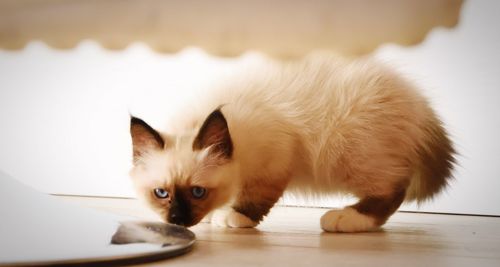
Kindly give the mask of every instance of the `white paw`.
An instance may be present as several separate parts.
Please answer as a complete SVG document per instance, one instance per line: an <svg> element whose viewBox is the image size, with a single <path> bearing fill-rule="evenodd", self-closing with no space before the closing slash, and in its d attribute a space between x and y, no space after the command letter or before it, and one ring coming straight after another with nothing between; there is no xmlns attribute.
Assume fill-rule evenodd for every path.
<svg viewBox="0 0 500 267"><path fill-rule="evenodd" d="M327 212L322 216L320 221L321 227L324 231L333 232L359 232L372 231L378 228L374 218L360 213L356 210L352 208L348 207L341 210L331 210Z"/></svg>
<svg viewBox="0 0 500 267"><path fill-rule="evenodd" d="M217 210L213 212L211 220L211 224L222 227L241 228L250 228L255 227L258 223L254 222L249 218L242 214L232 209L220 209L222 210Z"/></svg>

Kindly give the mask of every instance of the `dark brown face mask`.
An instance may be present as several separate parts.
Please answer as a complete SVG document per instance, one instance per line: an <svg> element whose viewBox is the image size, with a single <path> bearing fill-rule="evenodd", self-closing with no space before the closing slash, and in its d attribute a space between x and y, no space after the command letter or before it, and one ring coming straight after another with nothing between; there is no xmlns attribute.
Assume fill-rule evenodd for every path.
<svg viewBox="0 0 500 267"><path fill-rule="evenodd" d="M190 204L186 200L184 196L180 191L181 190L176 190L175 196L170 207L168 214L167 221L174 224L185 226L190 226L194 224L191 212Z"/></svg>

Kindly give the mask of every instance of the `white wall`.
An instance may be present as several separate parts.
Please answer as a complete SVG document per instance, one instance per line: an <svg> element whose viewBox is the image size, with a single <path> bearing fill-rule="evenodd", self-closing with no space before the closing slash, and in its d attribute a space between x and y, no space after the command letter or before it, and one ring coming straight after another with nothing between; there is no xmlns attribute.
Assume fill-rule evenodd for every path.
<svg viewBox="0 0 500 267"><path fill-rule="evenodd" d="M122 52L108 52L92 42L85 42L71 52L51 50L41 43L34 42L21 52L0 52L0 121L2 125L0 135L0 169L42 191L53 193L93 195L133 196L128 177L128 171L131 165L131 152L129 132L129 112L145 119L160 130L167 121L168 114L196 89L216 78L218 74L228 71L235 60L221 60L210 58L201 52L193 49L177 55L169 56L156 54L144 45L136 44Z"/></svg>
<svg viewBox="0 0 500 267"><path fill-rule="evenodd" d="M435 108L447 124L460 154L455 180L448 192L433 203L424 206L424 210L490 214L500 215L500 196L497 192L500 188L500 109L500 32L500 1L465 1L460 22L457 28L452 30L442 29L436 30L429 35L425 42L417 47L403 49L392 46L387 46L379 50L378 56L396 65L424 89L431 98Z"/></svg>
<svg viewBox="0 0 500 267"><path fill-rule="evenodd" d="M88 41L71 51L55 51L36 41L20 52L0 51L0 169L42 191L56 193L94 195L133 196L127 173L130 166L131 149L128 131L129 111L146 119L159 128L167 122L168 114L188 96L207 83L217 79L221 74L230 72L237 59L223 60L208 57L196 50L176 55L158 55L142 44L135 44L121 52L112 52L101 49L97 44ZM500 214L500 196L496 193L500 187L500 112L500 34L497 28L500 23L500 1L466 1L459 26L451 30L438 29L431 33L423 44L409 49L388 45L377 50L376 56L398 67L411 79L422 86L449 127L461 156L452 187L434 202L422 205L419 210L461 213ZM322 205L336 205L348 201L333 199L315 203ZM403 209L416 210L416 206L408 205ZM242 60L254 60L249 56Z"/></svg>

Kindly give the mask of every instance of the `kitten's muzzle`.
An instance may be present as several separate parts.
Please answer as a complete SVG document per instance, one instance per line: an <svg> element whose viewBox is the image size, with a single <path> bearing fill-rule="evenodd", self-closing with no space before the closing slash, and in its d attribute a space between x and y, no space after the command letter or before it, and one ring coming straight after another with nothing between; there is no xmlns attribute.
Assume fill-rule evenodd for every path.
<svg viewBox="0 0 500 267"><path fill-rule="evenodd" d="M172 205L169 211L167 219L168 222L171 223L179 225L185 225L185 215L184 217L177 205Z"/></svg>
<svg viewBox="0 0 500 267"><path fill-rule="evenodd" d="M190 207L181 199L176 198L172 203L169 210L167 218L167 222L171 223L184 226L191 226L192 224L192 219L190 213Z"/></svg>
<svg viewBox="0 0 500 267"><path fill-rule="evenodd" d="M185 224L185 220L181 214L177 212L172 212L172 210L171 210L168 216L168 222L171 223L178 225L180 225L184 226Z"/></svg>

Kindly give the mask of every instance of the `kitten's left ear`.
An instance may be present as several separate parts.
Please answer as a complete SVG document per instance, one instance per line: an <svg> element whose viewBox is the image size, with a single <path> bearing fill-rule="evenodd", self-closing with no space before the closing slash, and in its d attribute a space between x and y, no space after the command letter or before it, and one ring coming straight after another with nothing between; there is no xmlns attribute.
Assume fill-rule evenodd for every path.
<svg viewBox="0 0 500 267"><path fill-rule="evenodd" d="M210 153L216 153L222 156L227 159L231 158L233 150L233 146L228 127L227 122L225 118L219 108L210 114L205 121L201 127L193 143L193 150L200 150L211 146Z"/></svg>

